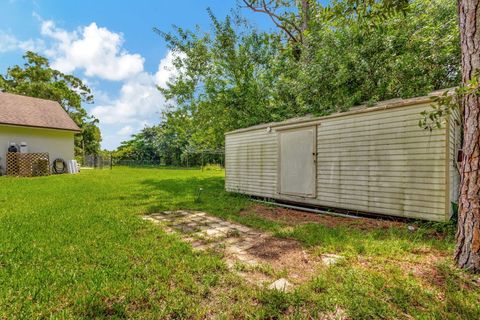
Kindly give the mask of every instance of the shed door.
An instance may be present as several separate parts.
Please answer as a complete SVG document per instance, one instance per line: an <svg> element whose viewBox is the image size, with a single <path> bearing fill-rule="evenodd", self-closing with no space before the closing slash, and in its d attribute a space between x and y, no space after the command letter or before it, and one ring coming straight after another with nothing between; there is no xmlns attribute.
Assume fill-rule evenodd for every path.
<svg viewBox="0 0 480 320"><path fill-rule="evenodd" d="M279 162L277 188L280 194L308 197L316 197L316 127L303 127L300 128L278 131L279 147Z"/></svg>

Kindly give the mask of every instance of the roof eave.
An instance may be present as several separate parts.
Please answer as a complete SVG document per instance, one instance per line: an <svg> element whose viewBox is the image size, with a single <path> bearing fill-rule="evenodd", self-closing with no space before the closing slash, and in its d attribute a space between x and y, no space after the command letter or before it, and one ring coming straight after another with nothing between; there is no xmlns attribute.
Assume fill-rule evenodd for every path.
<svg viewBox="0 0 480 320"><path fill-rule="evenodd" d="M380 101L373 106L369 107L362 105L353 107L350 111L334 113L326 116L320 116L308 118L304 118L302 117L297 120L290 119L285 121L265 123L238 129L224 133L225 136L228 135L251 131L264 129L268 127L275 128L290 125L294 125L313 122L332 118L343 117L351 115L382 110L428 103L434 103L434 98L447 91L449 95L453 94L454 88L446 88L448 89L438 90L433 92L426 96L416 97L405 99L394 99L391 101Z"/></svg>
<svg viewBox="0 0 480 320"><path fill-rule="evenodd" d="M41 129L45 129L56 130L73 132L78 133L82 132L82 128L81 130L78 126L77 129L71 128L50 127L40 126L31 125L19 124L9 123L1 122L0 121L0 125L3 125L17 127L32 128Z"/></svg>

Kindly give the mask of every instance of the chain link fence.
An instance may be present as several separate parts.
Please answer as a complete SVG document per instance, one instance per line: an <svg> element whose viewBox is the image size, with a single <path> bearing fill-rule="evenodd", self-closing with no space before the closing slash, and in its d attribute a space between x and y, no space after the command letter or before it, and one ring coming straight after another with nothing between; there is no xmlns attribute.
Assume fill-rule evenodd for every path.
<svg viewBox="0 0 480 320"><path fill-rule="evenodd" d="M99 169L107 168L112 169L113 165L113 159L111 155L106 156L102 155L85 155L81 161L82 167L92 168Z"/></svg>
<svg viewBox="0 0 480 320"><path fill-rule="evenodd" d="M213 165L223 168L225 160L225 155L223 150L188 150L180 154L173 154L167 155L158 159L118 159L110 155L86 155L79 161L83 167L98 169L102 169L106 168L111 169L116 166L145 167L167 167L202 168Z"/></svg>

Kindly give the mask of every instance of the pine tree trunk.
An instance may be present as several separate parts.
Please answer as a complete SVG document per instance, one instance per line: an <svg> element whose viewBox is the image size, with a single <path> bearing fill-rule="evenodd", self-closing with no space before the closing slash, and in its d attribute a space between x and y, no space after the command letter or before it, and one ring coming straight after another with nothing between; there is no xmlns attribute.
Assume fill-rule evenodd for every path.
<svg viewBox="0 0 480 320"><path fill-rule="evenodd" d="M463 160L461 166L461 181L458 218L457 243L455 254L455 259L459 267L480 273L480 127L480 98L474 95L466 95L462 100L464 130L463 153ZM480 12L479 8L480 0L459 0L458 5L461 40L462 68L462 81L465 85L480 69Z"/></svg>

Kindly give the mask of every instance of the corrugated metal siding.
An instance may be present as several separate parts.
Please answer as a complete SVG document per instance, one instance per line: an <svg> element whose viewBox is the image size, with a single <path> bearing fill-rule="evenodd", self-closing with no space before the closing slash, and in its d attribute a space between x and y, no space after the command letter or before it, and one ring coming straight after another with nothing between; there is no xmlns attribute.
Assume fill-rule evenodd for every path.
<svg viewBox="0 0 480 320"><path fill-rule="evenodd" d="M228 191L273 198L276 194L277 168L277 133L267 132L263 129L226 136L225 148L226 190Z"/></svg>
<svg viewBox="0 0 480 320"><path fill-rule="evenodd" d="M317 177L317 201L323 205L390 215L437 220L443 220L445 216L445 148L446 138L445 129L434 130L430 132L421 129L418 125L420 114L429 105L420 105L335 118L326 120L319 125L317 147L318 156Z"/></svg>
<svg viewBox="0 0 480 320"><path fill-rule="evenodd" d="M422 104L348 115L321 120L317 128L317 198L311 199L278 195L276 191L277 175L277 136L275 132L269 133L263 128L250 131L228 134L226 138L226 189L230 191L325 206L382 214L442 221L446 218L446 176L447 136L445 128L429 132L417 127L421 111L430 108L428 104Z"/></svg>

